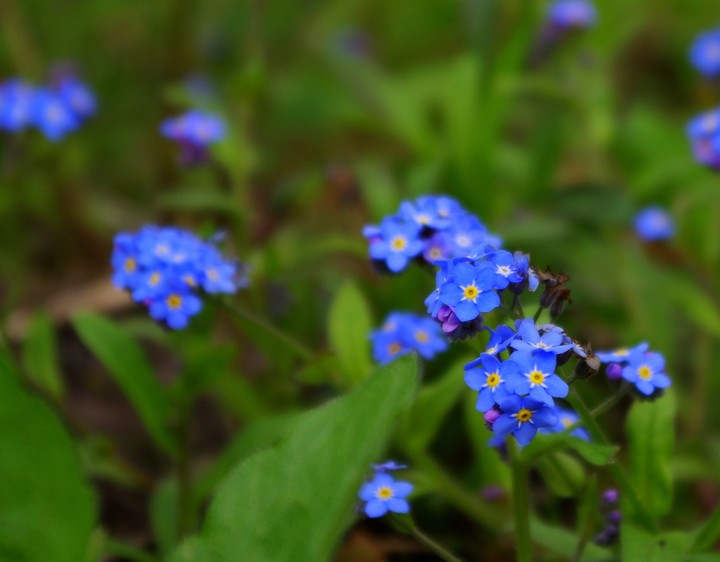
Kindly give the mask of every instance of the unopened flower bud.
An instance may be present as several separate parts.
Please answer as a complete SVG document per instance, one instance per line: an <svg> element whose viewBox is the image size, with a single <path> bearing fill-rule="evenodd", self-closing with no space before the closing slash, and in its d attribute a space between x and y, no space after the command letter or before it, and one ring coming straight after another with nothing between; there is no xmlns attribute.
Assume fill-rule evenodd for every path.
<svg viewBox="0 0 720 562"><path fill-rule="evenodd" d="M621 377L623 368L621 364L615 363L610 363L606 368L606 375L609 380L619 380Z"/></svg>

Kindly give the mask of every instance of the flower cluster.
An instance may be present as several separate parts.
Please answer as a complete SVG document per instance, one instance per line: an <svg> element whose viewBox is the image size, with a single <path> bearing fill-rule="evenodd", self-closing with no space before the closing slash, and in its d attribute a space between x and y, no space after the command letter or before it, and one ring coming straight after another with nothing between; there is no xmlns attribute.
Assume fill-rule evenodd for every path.
<svg viewBox="0 0 720 562"><path fill-rule="evenodd" d="M175 228L148 226L135 233L119 233L114 240L114 250L111 260L114 269L113 284L117 287L129 291L135 301L146 305L152 318L166 323L170 328L181 329L188 325L189 318L201 311L202 303L197 293L203 291L210 294L221 293L233 293L248 284L244 269L236 262L229 261L224 258L214 244L200 239L190 232Z"/></svg>
<svg viewBox="0 0 720 562"><path fill-rule="evenodd" d="M720 107L699 115L691 120L688 124L686 130L691 143L693 153L696 160L700 163L713 169L720 170Z"/></svg>
<svg viewBox="0 0 720 562"><path fill-rule="evenodd" d="M499 247L502 240L490 233L484 224L476 217L467 211L455 200L446 196L423 196L412 202L406 201L402 203L397 214L387 217L378 225L369 225L364 228L363 234L369 242L369 253L373 262L380 270L398 273L405 269L413 258L431 264L442 260L480 255L488 245Z"/></svg>
<svg viewBox="0 0 720 562"><path fill-rule="evenodd" d="M547 16L547 22L552 28L564 31L589 28L595 24L596 18L596 11L594 5L587 0L556 0L549 8Z"/></svg>
<svg viewBox="0 0 720 562"><path fill-rule="evenodd" d="M528 288L533 292L539 284L539 279L529 265L529 257L519 252L513 254L504 250L497 250L491 246L485 246L483 253L473 258L468 257L437 261L436 265L440 268L436 277L436 289L426 298L425 303L431 317L440 323L445 334L452 339L463 339L474 335L483 325L483 314L491 311L498 307L501 301L499 293L506 289L518 295Z"/></svg>
<svg viewBox="0 0 720 562"><path fill-rule="evenodd" d="M558 366L569 360L573 354L583 358L587 353L555 325L536 326L532 319L516 320L515 330L508 326L500 326L495 332L488 330L491 335L485 351L475 360L465 366L465 382L473 390L478 391L477 409L485 414L485 418L496 437L502 437L512 434L521 445L526 445L533 439L539 429L544 429L548 432L563 431L578 420L572 412L556 407L554 399L566 397L569 389L566 382L555 372Z"/></svg>
<svg viewBox="0 0 720 562"><path fill-rule="evenodd" d="M689 53L689 57L692 65L703 75L709 78L714 78L720 75L720 29L715 29L701 34L694 40Z"/></svg>
<svg viewBox="0 0 720 562"><path fill-rule="evenodd" d="M374 359L381 364L388 363L397 357L415 351L426 359L431 359L438 353L447 350L448 344L437 324L426 317L410 313L394 312L387 317L380 330L374 331L369 335L372 342Z"/></svg>
<svg viewBox="0 0 720 562"><path fill-rule="evenodd" d="M663 390L671 385L671 380L665 373L665 360L662 354L655 352L649 351L649 345L643 342L632 348L622 348L611 351L600 351L596 352L597 357L606 365L606 375L612 380L623 379L633 384L635 389L644 397L655 397L660 395Z"/></svg>
<svg viewBox="0 0 720 562"><path fill-rule="evenodd" d="M618 508L620 496L618 490L611 488L604 491L602 495L600 507L605 523L603 530L595 536L594 541L597 544L603 546L609 546L618 542L620 531L620 525L622 518L621 513Z"/></svg>
<svg viewBox="0 0 720 562"><path fill-rule="evenodd" d="M364 513L371 518L379 518L388 512L401 513L407 513L411 510L409 504L405 498L412 492L413 486L409 483L395 480L389 472L406 468L404 465L397 464L393 460L379 465L373 465L375 472L372 479L361 486L358 496L364 503Z"/></svg>
<svg viewBox="0 0 720 562"><path fill-rule="evenodd" d="M20 79L11 79L0 84L0 129L12 132L20 132L31 126L37 127L50 141L57 141L81 126L84 121L95 113L96 107L95 99L89 88L71 73L60 74L49 87L34 87Z"/></svg>
<svg viewBox="0 0 720 562"><path fill-rule="evenodd" d="M654 206L643 208L635 217L634 224L636 234L644 241L661 241L671 239L675 233L675 225L672 216L666 211L660 207Z"/></svg>
<svg viewBox="0 0 720 562"><path fill-rule="evenodd" d="M163 136L178 143L181 150L181 162L186 165L197 165L207 162L209 158L208 145L221 141L225 135L225 124L220 118L214 115L195 110L191 110L179 116L165 120L161 125L160 131Z"/></svg>

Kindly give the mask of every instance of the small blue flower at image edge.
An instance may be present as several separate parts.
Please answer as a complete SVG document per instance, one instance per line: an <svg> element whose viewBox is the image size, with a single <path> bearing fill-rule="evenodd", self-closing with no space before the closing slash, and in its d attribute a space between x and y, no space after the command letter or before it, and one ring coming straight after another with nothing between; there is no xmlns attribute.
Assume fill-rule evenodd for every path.
<svg viewBox="0 0 720 562"><path fill-rule="evenodd" d="M675 231L675 226L673 218L667 211L660 207L656 206L651 206L643 209L636 214L634 221L634 225L635 231L640 238L645 241L661 241L673 238Z"/></svg>
<svg viewBox="0 0 720 562"><path fill-rule="evenodd" d="M557 0L550 5L548 12L547 19L550 24L561 29L578 29L589 28L595 24L597 16L595 7L589 0Z"/></svg>
<svg viewBox="0 0 720 562"><path fill-rule="evenodd" d="M661 354L654 352L634 352L629 359L628 364L623 368L622 377L629 382L634 384L637 390L645 396L649 396L654 395L657 389L661 390L671 386L671 380L665 373L665 362L664 358Z"/></svg>
<svg viewBox="0 0 720 562"><path fill-rule="evenodd" d="M371 481L363 484L357 496L365 503L364 510L365 514L371 518L376 518L381 517L389 512L400 513L407 513L411 510L409 504L405 498L412 492L413 488L412 484L401 481L397 481L389 474L385 472L377 472Z"/></svg>
<svg viewBox="0 0 720 562"><path fill-rule="evenodd" d="M689 56L691 64L703 75L710 78L716 77L720 72L720 29L715 29L698 35L690 48Z"/></svg>

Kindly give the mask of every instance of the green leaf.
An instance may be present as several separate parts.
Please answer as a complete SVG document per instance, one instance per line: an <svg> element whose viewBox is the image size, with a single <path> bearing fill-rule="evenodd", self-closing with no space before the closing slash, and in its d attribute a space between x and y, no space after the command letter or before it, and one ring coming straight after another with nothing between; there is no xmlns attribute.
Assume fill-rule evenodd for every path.
<svg viewBox="0 0 720 562"><path fill-rule="evenodd" d="M594 465L601 466L613 462L615 455L619 448L615 446L599 444L583 440L568 433L557 433L555 434L538 434L531 444L524 448L522 452L522 456L523 462L530 463L546 453L564 449L572 449L588 462Z"/></svg>
<svg viewBox="0 0 720 562"><path fill-rule="evenodd" d="M549 525L536 518L531 518L531 535L533 542L544 547L551 552L560 555L566 560L574 559L578 543L578 537L573 533L565 529ZM592 544L586 544L579 562L586 562L605 561L611 559L610 551ZM641 559L626 559L629 560L638 560L642 562L647 562Z"/></svg>
<svg viewBox="0 0 720 562"><path fill-rule="evenodd" d="M368 335L372 327L372 321L367 303L362 293L352 282L347 281L338 290L330 307L328 324L329 338L331 346L338 356L347 385L352 386L366 379L370 373L372 366L370 354Z"/></svg>
<svg viewBox="0 0 720 562"><path fill-rule="evenodd" d="M55 399L61 399L64 392L63 384L59 367L55 337L52 320L46 313L40 313L33 318L23 343L22 356L24 368L34 383L47 392Z"/></svg>
<svg viewBox="0 0 720 562"><path fill-rule="evenodd" d="M542 457L537 460L535 465L546 483L553 493L560 497L572 497L578 494L584 483L585 477L585 472L582 465L574 458L563 452L555 452Z"/></svg>
<svg viewBox="0 0 720 562"><path fill-rule="evenodd" d="M665 395L651 402L637 402L632 406L626 422L626 430L628 439L630 474L630 478L640 500L649 512L658 517L669 513L672 503L672 480L671 465L674 442L674 421L676 405L674 392L670 389Z"/></svg>
<svg viewBox="0 0 720 562"><path fill-rule="evenodd" d="M418 397L410 410L404 418L400 428L401 436L404 446L411 450L422 451L427 448L449 410L457 401L465 386L463 375L465 366L471 359L465 358L455 362L437 381L429 385L425 385L419 393Z"/></svg>
<svg viewBox="0 0 720 562"><path fill-rule="evenodd" d="M165 425L169 408L167 398L155 375L151 366L138 343L123 329L103 317L88 313L79 313L73 317L72 322L79 336L109 372L133 405L146 426L150 434L158 445L168 452L174 451L174 442Z"/></svg>
<svg viewBox="0 0 720 562"><path fill-rule="evenodd" d="M91 539L96 517L95 499L90 488L83 478L70 437L61 423L47 405L21 388L13 365L7 357L0 355L0 448L5 452L0 460L0 540L0 560L24 562L76 562L83 560Z"/></svg>
<svg viewBox="0 0 720 562"><path fill-rule="evenodd" d="M647 562L684 562L692 540L691 534L685 533L668 533L664 535L653 535L635 526L631 523L624 521L621 527L620 537L622 560L628 560Z"/></svg>
<svg viewBox="0 0 720 562"><path fill-rule="evenodd" d="M162 481L154 490L150 500L149 512L153 535L160 554L163 559L168 557L176 545L178 533L177 525L178 521L178 494L177 479L169 478Z"/></svg>
<svg viewBox="0 0 720 562"><path fill-rule="evenodd" d="M217 562L318 561L331 559L332 550L351 520L357 492L370 463L378 457L393 430L397 417L409 407L417 387L417 361L411 356L406 356L379 370L367 381L343 397L300 416L279 444L252 456L240 464L221 486L210 508L199 546L197 540L192 548L207 552L207 559Z"/></svg>

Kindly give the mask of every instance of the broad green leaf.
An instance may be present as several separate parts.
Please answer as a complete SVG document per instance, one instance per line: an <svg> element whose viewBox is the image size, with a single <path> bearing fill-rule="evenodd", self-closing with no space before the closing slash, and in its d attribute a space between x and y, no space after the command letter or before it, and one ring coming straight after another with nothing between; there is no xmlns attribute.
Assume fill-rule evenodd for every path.
<svg viewBox="0 0 720 562"><path fill-rule="evenodd" d="M331 559L332 550L351 520L357 492L370 463L378 458L393 429L397 417L409 407L417 387L417 361L411 356L406 356L379 370L367 381L345 396L302 415L295 422L278 445L258 453L239 464L222 485L211 505L198 548L205 551L212 562L320 561Z"/></svg>
<svg viewBox="0 0 720 562"><path fill-rule="evenodd" d="M173 441L165 425L169 408L166 396L139 344L123 329L103 317L88 313L79 313L73 317L72 322L80 338L106 368L134 406L156 443L169 453L174 450Z"/></svg>
<svg viewBox="0 0 720 562"><path fill-rule="evenodd" d="M22 355L24 368L27 373L37 385L49 393L53 398L58 399L62 398L64 390L58 362L57 350L52 320L46 313L40 313L33 318L23 344Z"/></svg>
<svg viewBox="0 0 720 562"><path fill-rule="evenodd" d="M154 538L160 554L163 559L168 557L176 545L178 533L178 494L177 479L169 478L160 483L154 490L150 500L149 513Z"/></svg>
<svg viewBox="0 0 720 562"><path fill-rule="evenodd" d="M352 386L366 379L370 373L372 366L368 338L372 323L368 305L362 293L352 282L349 281L340 286L330 307L328 323L329 339L333 349L337 354L347 386Z"/></svg>
<svg viewBox="0 0 720 562"><path fill-rule="evenodd" d="M554 434L538 434L531 444L524 448L522 454L522 458L524 462L530 463L539 457L549 452L565 449L572 449L584 459L591 464L600 466L613 462L614 457L618 450L617 446L599 444L583 440L568 433L558 433Z"/></svg>
<svg viewBox="0 0 720 562"><path fill-rule="evenodd" d="M95 499L90 488L83 478L72 442L61 422L44 402L30 395L20 386L14 366L7 357L0 354L0 447L4 453L0 459L0 539L0 560L24 562L76 562L83 561L91 539L96 517Z"/></svg>
<svg viewBox="0 0 720 562"><path fill-rule="evenodd" d="M536 461L535 466L538 470L546 483L553 493L560 497L572 497L578 494L584 483L586 473L582 465L574 458L563 452L555 452L547 455L543 456Z"/></svg>
<svg viewBox="0 0 720 562"><path fill-rule="evenodd" d="M466 358L454 363L437 381L423 387L412 407L403 420L400 431L403 445L409 449L422 451L427 448L449 410L455 404L465 387L463 375L463 367L472 359Z"/></svg>
<svg viewBox="0 0 720 562"><path fill-rule="evenodd" d="M671 465L674 442L674 421L676 405L674 393L671 388L665 395L653 401L639 401L633 404L626 421L626 431L628 439L630 474L631 480L640 500L648 511L657 517L663 516L669 512L672 504L672 480Z"/></svg>
<svg viewBox="0 0 720 562"><path fill-rule="evenodd" d="M694 534L693 550L703 550L711 548L720 538L720 507L718 507L699 529L696 530Z"/></svg>
<svg viewBox="0 0 720 562"><path fill-rule="evenodd" d="M622 560L649 562L684 562L692 540L691 534L685 533L670 533L655 536L635 526L629 522L622 522L620 537Z"/></svg>
<svg viewBox="0 0 720 562"><path fill-rule="evenodd" d="M574 559L578 545L578 538L576 534L565 529L549 525L536 518L531 518L531 535L533 542L544 547L551 552L560 555L566 560ZM579 558L580 562L593 562L606 561L612 559L611 553L607 550L590 543L585 545L582 556ZM646 561L640 559L626 559L631 560Z"/></svg>

